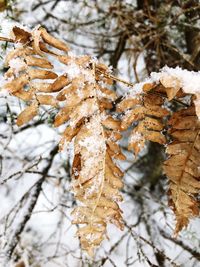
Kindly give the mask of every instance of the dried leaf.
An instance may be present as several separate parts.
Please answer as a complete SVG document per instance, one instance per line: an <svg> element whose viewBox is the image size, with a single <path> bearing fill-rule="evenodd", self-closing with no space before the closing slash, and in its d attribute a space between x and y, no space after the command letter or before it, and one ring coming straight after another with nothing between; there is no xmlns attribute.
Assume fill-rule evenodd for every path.
<svg viewBox="0 0 200 267"><path fill-rule="evenodd" d="M31 120L37 115L38 111L38 104L36 103L34 103L24 109L18 116L17 121L18 122L16 122L18 126L22 126L22 125L27 123Z"/></svg>
<svg viewBox="0 0 200 267"><path fill-rule="evenodd" d="M52 69L53 67L53 66L47 59L31 56L26 56L25 59L26 61L28 66L34 66L44 68Z"/></svg>
<svg viewBox="0 0 200 267"><path fill-rule="evenodd" d="M15 36L15 41L18 42L25 44L29 42L30 42L31 38L31 33L30 33L27 31L26 31L23 29L16 26L14 26L12 30Z"/></svg>
<svg viewBox="0 0 200 267"><path fill-rule="evenodd" d="M63 42L54 37L49 34L48 33L45 28L40 27L39 30L44 41L51 46L52 46L60 50L62 50L66 52L69 51L69 47Z"/></svg>
<svg viewBox="0 0 200 267"><path fill-rule="evenodd" d="M200 123L195 115L193 117L193 109L190 108L186 113L186 110L175 112L171 121L170 122L172 135L175 141L169 145L167 149L167 153L171 156L165 162L164 166L164 170L170 180L170 191L169 189L170 202L176 216L176 225L175 234L182 230L182 228L187 226L191 218L199 214L198 201L196 197L196 193L199 192L200 188L199 178L200 176L199 168L200 164ZM190 115L185 117L185 114Z"/></svg>
<svg viewBox="0 0 200 267"><path fill-rule="evenodd" d="M30 69L29 71L28 69L28 74L31 80L36 79L53 79L57 78L57 74L51 71L40 69Z"/></svg>
<svg viewBox="0 0 200 267"><path fill-rule="evenodd" d="M58 103L56 99L51 95L37 95L37 99L41 105L48 105L56 107L58 106Z"/></svg>
<svg viewBox="0 0 200 267"><path fill-rule="evenodd" d="M133 150L136 156L144 147L146 140L162 144L166 144L166 137L161 133L164 128L164 122L163 118L169 115L169 111L162 106L164 102L164 98L156 92L158 88L155 84L143 84L143 90L148 92L142 95L137 95L131 96L131 94L126 96L126 97L122 102L118 104L117 110L122 111L125 113L122 118L121 129L125 130L129 127L134 123L137 123L137 125L133 130L130 136L129 144L128 149ZM151 94L147 93L151 90Z"/></svg>

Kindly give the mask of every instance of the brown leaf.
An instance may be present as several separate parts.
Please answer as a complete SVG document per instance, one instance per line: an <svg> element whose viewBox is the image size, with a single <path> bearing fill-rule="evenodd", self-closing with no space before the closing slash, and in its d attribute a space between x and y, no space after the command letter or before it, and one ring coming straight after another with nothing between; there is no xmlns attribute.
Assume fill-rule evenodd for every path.
<svg viewBox="0 0 200 267"><path fill-rule="evenodd" d="M51 91L54 92L58 92L70 83L67 77L65 76L67 75L61 75L63 76L59 76L52 84L51 87Z"/></svg>
<svg viewBox="0 0 200 267"><path fill-rule="evenodd" d="M37 115L38 111L38 107L37 103L34 103L24 109L18 116L17 121L18 122L16 122L18 126L22 126L22 125L27 123Z"/></svg>
<svg viewBox="0 0 200 267"><path fill-rule="evenodd" d="M142 88L144 92L148 92L153 89L156 85L155 83L146 83L142 86L144 87Z"/></svg>
<svg viewBox="0 0 200 267"><path fill-rule="evenodd" d="M26 43L30 42L31 38L31 33L30 33L27 31L26 31L23 29L16 26L14 26L12 30L15 36L15 41L18 42L25 44Z"/></svg>
<svg viewBox="0 0 200 267"><path fill-rule="evenodd" d="M24 86L28 83L28 79L27 75L23 74L22 75L16 78L10 82L6 83L4 87L6 88L4 89L7 89L11 94L23 89Z"/></svg>
<svg viewBox="0 0 200 267"><path fill-rule="evenodd" d="M49 34L48 33L45 28L40 27L39 30L44 41L48 44L60 50L67 51L65 52L69 51L69 47L63 42L54 37Z"/></svg>
<svg viewBox="0 0 200 267"><path fill-rule="evenodd" d="M120 102L117 106L117 111L120 112L126 111L128 109L132 108L137 105L140 104L142 104L141 99L137 98L132 98L128 99L130 98L126 99L126 98Z"/></svg>
<svg viewBox="0 0 200 267"><path fill-rule="evenodd" d="M37 95L37 99L41 105L48 105L56 107L58 106L58 103L56 99L51 95Z"/></svg>
<svg viewBox="0 0 200 267"><path fill-rule="evenodd" d="M109 129L115 130L119 130L121 129L121 125L120 121L114 119L110 116L109 116L104 120L102 121L102 125Z"/></svg>
<svg viewBox="0 0 200 267"><path fill-rule="evenodd" d="M200 126L197 118L194 114L194 107L190 107L187 109L184 108L174 113L170 121L169 122L171 127L170 132L174 140L167 148L167 153L171 156L164 162L164 171L167 175L170 181L170 202L176 216L176 225L175 234L177 235L180 230L188 225L190 219L199 214L199 204L198 200L196 196L200 189L200 173L199 169L200 163Z"/></svg>
<svg viewBox="0 0 200 267"><path fill-rule="evenodd" d="M44 68L52 69L53 67L53 66L47 59L31 56L26 56L25 59L28 66L34 66Z"/></svg>
<svg viewBox="0 0 200 267"><path fill-rule="evenodd" d="M174 76L172 76L168 74L163 74L160 80L161 83L165 88L168 98L168 100L171 100L176 96L182 85L180 79Z"/></svg>
<svg viewBox="0 0 200 267"><path fill-rule="evenodd" d="M36 79L53 79L57 78L57 74L51 71L40 69L29 69L28 74L31 80Z"/></svg>

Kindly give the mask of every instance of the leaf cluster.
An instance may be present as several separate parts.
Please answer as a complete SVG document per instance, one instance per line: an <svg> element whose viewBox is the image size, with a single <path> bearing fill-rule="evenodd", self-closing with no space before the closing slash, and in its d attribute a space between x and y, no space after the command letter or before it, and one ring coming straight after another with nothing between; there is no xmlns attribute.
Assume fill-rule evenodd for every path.
<svg viewBox="0 0 200 267"><path fill-rule="evenodd" d="M199 120L200 114L199 93L185 88L181 77L164 70L157 74L156 78L136 85L120 100L119 96L112 90L112 85L115 78L108 67L90 56L76 56L72 54L68 45L52 36L42 27L38 27L31 31L15 26L13 30L13 39L8 40L15 43L15 48L8 53L4 64L9 68L5 75L5 83L4 87L9 93L26 102L27 106L18 116L16 125L21 126L27 123L36 116L43 105L55 108L57 112L54 121L54 127L63 125L64 129L60 143L61 150L70 142L74 141L74 156L72 170L72 188L79 205L72 213L74 223L84 225L77 231L83 249L92 255L95 247L99 245L106 236L106 228L108 223L112 223L123 230L122 212L119 206L122 197L119 191L123 186L122 178L123 173L116 164L116 160L126 160L118 143L122 136L122 132L133 126L130 136L128 149L133 150L137 156L145 146L146 141L155 142L165 146L168 157L163 168L169 180L169 204L175 213L177 222L175 231L176 235L184 227L188 225L190 219L199 214L198 201L200 167L200 124ZM174 101L178 103L177 110L173 111L168 108L169 104ZM122 119L115 119L116 115ZM117 113L113 114L114 109Z"/></svg>

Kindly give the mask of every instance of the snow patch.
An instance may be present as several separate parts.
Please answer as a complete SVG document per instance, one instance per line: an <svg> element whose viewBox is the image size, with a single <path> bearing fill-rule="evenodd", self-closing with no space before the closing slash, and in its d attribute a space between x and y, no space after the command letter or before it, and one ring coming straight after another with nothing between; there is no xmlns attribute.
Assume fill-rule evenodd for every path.
<svg viewBox="0 0 200 267"><path fill-rule="evenodd" d="M18 57L16 58L14 58L9 61L9 65L13 70L14 74L16 75L21 71L25 69L26 69L27 66L23 59L22 59Z"/></svg>
<svg viewBox="0 0 200 267"><path fill-rule="evenodd" d="M140 134L142 133L136 132L135 133L131 135L130 140L131 143L134 143L139 141L144 137Z"/></svg>
<svg viewBox="0 0 200 267"><path fill-rule="evenodd" d="M158 82L166 75L174 77L179 80L180 87L182 88L185 93L194 94L200 93L200 71L196 72L194 71L190 71L179 68L181 67L171 68L167 66L166 66L158 73L154 73L156 72L151 73L151 81L154 82ZM173 85L174 84L170 85L173 86Z"/></svg>

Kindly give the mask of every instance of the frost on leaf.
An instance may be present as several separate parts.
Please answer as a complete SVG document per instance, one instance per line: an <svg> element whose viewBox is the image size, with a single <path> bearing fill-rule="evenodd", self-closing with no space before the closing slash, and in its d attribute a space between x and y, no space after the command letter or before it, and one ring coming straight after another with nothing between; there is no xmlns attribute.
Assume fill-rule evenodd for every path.
<svg viewBox="0 0 200 267"><path fill-rule="evenodd" d="M53 107L57 111L54 121L55 128L63 124L64 129L60 143L61 151L66 144L74 140L74 156L72 170L73 181L72 185L74 193L79 205L72 213L73 217L73 223L82 224L77 233L80 239L82 248L92 255L95 249L106 236L107 223L115 224L118 228L123 229L122 211L118 208L122 197L119 191L123 186L122 178L124 173L116 165L115 160L125 160L118 143L121 138L120 132L132 127L128 148L137 155L145 146L146 140L166 145L169 158L165 161L164 170L169 179L169 202L173 209L176 216L177 223L175 232L177 233L188 224L191 217L199 215L197 195L200 189L199 179L200 175L200 126L198 118L200 117L200 74L184 70L165 67L158 73L152 73L149 79L134 86L126 96L120 102L116 93L109 88L114 83L110 71L106 65L87 55L77 56L70 52L68 47L65 43L50 35L46 30L40 26L31 31L15 26L12 31L13 39L8 39L15 43L16 47L6 55L5 65L8 69L3 78L4 90L26 102L26 108L19 114L16 125L20 126L28 122L38 114L40 106L45 105ZM174 101L177 105L175 112L167 108ZM120 120L113 115L117 104L117 112L122 115ZM61 66L61 72L57 70L57 65ZM49 60L53 57L53 61Z"/></svg>
<svg viewBox="0 0 200 267"><path fill-rule="evenodd" d="M137 126L132 130L129 141L129 149L134 151L136 155L141 151L145 144L146 140L162 144L166 144L166 139L162 132L163 128L164 130L163 118L169 115L169 111L162 106L164 102L164 98L159 93L162 88L156 84L142 83L143 93L135 96L132 92L125 97L122 102L118 104L118 111L123 113L122 121L121 126L124 131L134 123L137 123ZM147 92L151 90L151 95Z"/></svg>
<svg viewBox="0 0 200 267"><path fill-rule="evenodd" d="M154 93L154 88L159 87L161 95L169 101L176 101L178 108L178 110L173 113L169 120L165 120L165 128L170 142L167 146L166 151L169 157L164 164L164 171L169 179L169 204L172 208L176 217L176 225L175 234L178 234L182 229L182 228L187 226L191 218L199 215L199 205L198 194L200 190L200 185L199 181L200 175L200 131L199 108L199 96L200 72L191 72L177 68L174 69L166 67L161 70L161 72L153 75L155 79L153 85L148 88L145 92ZM185 99L187 99L187 104L185 105Z"/></svg>
<svg viewBox="0 0 200 267"><path fill-rule="evenodd" d="M123 174L113 161L113 158L125 160L125 156L121 152L120 148L117 142L122 136L118 133L121 129L121 122L108 115L108 111L113 108L113 103L117 98L117 94L106 87L113 83L108 77L110 71L107 66L96 61L88 56L76 56L72 54L66 44L47 33L45 29L41 27L37 27L32 31L27 31L18 27L13 27L14 41L22 44L7 55L5 63L9 68L5 76L6 82L5 89L13 95L25 101L29 104L19 115L17 121L17 125L20 126L30 121L38 112L40 105L49 105L58 109L53 125L57 127L63 124L66 126L60 142L60 150L74 138L74 158L72 170L73 178L73 188L76 199L82 204L73 211L74 223L86 225L78 230L78 234L83 249L92 254L95 247L99 245L106 235L106 227L108 223L112 223L121 229L123 229L122 213L117 202L122 201L122 197L119 191L123 185L122 178ZM62 64L62 73L58 75L54 69L54 64L48 60L48 54L52 55L57 63ZM63 54L60 54L54 49L60 50Z"/></svg>
<svg viewBox="0 0 200 267"><path fill-rule="evenodd" d="M116 201L121 201L122 198L118 191L123 185L121 178L122 173L120 171L116 172L118 168L113 162L107 150L105 131L101 123L101 115L95 115L89 122L82 126L75 139L75 158L73 166L73 177L74 175L73 187L76 199L81 202L81 206L77 208L73 211L74 223L84 224L85 226L78 231L78 235L80 238L83 249L87 250L91 256L93 253L93 249L100 244L105 237L107 223L112 223L121 229L123 229L123 223L121 215L121 211Z"/></svg>
<svg viewBox="0 0 200 267"><path fill-rule="evenodd" d="M35 29L31 32L27 31L24 29L15 26L13 29L14 39L16 43L21 43L21 46L17 46L14 50L10 51L6 57L5 65L9 67L8 71L5 74L5 78L6 82L3 87L11 94L23 100L28 102L30 104L19 116L17 120L18 127L26 123L34 117L37 113L40 105L49 105L57 108L58 102L53 95L43 95L37 92L52 92L51 88L52 84L47 82L42 82L45 80L53 80L57 78L57 74L49 69L52 69L53 67L52 63L47 59L41 56L36 48L34 40L35 36ZM45 45L40 38L37 45L39 46L43 44ZM50 38L49 34L47 38ZM55 38L52 37L54 41ZM50 41L47 43L50 44Z"/></svg>
<svg viewBox="0 0 200 267"><path fill-rule="evenodd" d="M56 126L66 123L66 128L60 143L60 149L63 149L64 145L69 142L74 138L74 159L72 168L73 180L73 190L76 198L81 204L72 213L74 220L72 222L85 225L79 229L77 233L81 242L82 248L92 255L95 247L99 246L106 235L106 227L108 223L112 223L123 230L123 223L120 209L117 202L122 200L119 190L123 187L122 178L123 174L111 158L124 159L124 155L122 154L118 144L116 142L122 137L118 132L121 128L120 122L112 117L107 115L107 111L113 107L112 102L116 97L115 93L99 84L100 77L96 77L94 71L91 67L91 62L89 57L85 58L79 61L75 57L73 69L67 72L70 82L66 86L64 85L57 97L58 101L63 101L63 107L56 116L54 124ZM72 68L71 58L65 58L66 67ZM107 80L104 80L105 86Z"/></svg>
<svg viewBox="0 0 200 267"><path fill-rule="evenodd" d="M179 96L178 92L179 93L181 93L181 91L186 94L190 94L195 96L196 97L196 101L194 101L194 102L196 109L196 113L199 119L200 119L200 96L199 98L200 92L200 72L197 72L184 70L178 67L174 68L164 67L157 75L157 82L159 82L164 86L169 100L171 100L175 97Z"/></svg>

